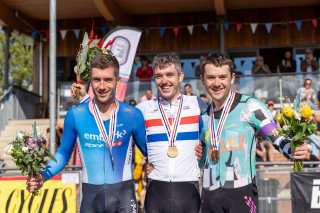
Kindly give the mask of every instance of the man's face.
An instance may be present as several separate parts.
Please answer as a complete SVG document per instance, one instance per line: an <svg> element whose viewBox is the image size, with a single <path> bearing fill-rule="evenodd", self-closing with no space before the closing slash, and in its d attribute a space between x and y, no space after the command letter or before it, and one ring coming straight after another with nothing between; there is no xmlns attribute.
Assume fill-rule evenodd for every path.
<svg viewBox="0 0 320 213"><path fill-rule="evenodd" d="M188 85L184 87L185 93L191 92L191 87Z"/></svg>
<svg viewBox="0 0 320 213"><path fill-rule="evenodd" d="M216 67L215 65L211 64L206 64L204 70L204 74L201 78L202 82L210 96L212 97L213 101L218 103L223 104L228 97L229 93L231 89L231 85L233 84L235 79L235 75L234 72L231 76L228 65L224 65L220 67Z"/></svg>
<svg viewBox="0 0 320 213"><path fill-rule="evenodd" d="M177 70L174 65L175 64L168 64L170 65L163 69L156 68L155 71L154 78L155 76L155 82L160 93L160 96L165 100L169 102L171 102L176 98L178 97L180 88L180 84L182 81L184 76L183 72L179 73L181 74L179 75Z"/></svg>
<svg viewBox="0 0 320 213"><path fill-rule="evenodd" d="M286 59L290 59L291 57L291 52L287 51L286 53L285 51L285 57Z"/></svg>
<svg viewBox="0 0 320 213"><path fill-rule="evenodd" d="M94 94L95 99L96 101L104 104L107 103L115 97L116 88L120 86L120 77L116 78L114 75L114 68L98 69L100 68L93 68L91 72L91 82Z"/></svg>
<svg viewBox="0 0 320 213"><path fill-rule="evenodd" d="M308 89L310 89L312 82L310 80L306 80L305 84L305 88Z"/></svg>
<svg viewBox="0 0 320 213"><path fill-rule="evenodd" d="M146 90L146 93L145 93L148 100L150 100L152 97L152 91L150 90Z"/></svg>

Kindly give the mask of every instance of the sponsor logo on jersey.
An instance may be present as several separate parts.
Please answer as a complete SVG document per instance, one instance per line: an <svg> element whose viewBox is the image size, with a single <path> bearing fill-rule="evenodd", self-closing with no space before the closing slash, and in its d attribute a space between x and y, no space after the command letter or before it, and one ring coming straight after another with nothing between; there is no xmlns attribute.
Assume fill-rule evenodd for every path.
<svg viewBox="0 0 320 213"><path fill-rule="evenodd" d="M230 125L226 125L224 128L224 130L229 129L238 125L235 124L233 123Z"/></svg>
<svg viewBox="0 0 320 213"><path fill-rule="evenodd" d="M183 110L187 110L191 108L188 106L183 106Z"/></svg>
<svg viewBox="0 0 320 213"><path fill-rule="evenodd" d="M89 141L92 143L85 143L85 146L92 147L96 147L100 148L104 146L105 144L103 137L100 133L99 135L94 134L84 133L84 135L85 141ZM127 133L126 130L121 130L123 131L116 131L116 132L115 136L117 140L118 138L118 142L115 141L113 144L113 147L117 146L121 146L122 144L122 137Z"/></svg>
<svg viewBox="0 0 320 213"><path fill-rule="evenodd" d="M242 135L235 135L237 136L230 137L220 140L221 145L220 152L221 153L233 151L238 151L244 149L243 143L244 141L244 136ZM207 151L209 155L207 156L211 156L212 148L212 146L210 146L207 150Z"/></svg>
<svg viewBox="0 0 320 213"><path fill-rule="evenodd" d="M84 111L84 110L83 106L82 108L77 108L77 111L82 112L80 111Z"/></svg>

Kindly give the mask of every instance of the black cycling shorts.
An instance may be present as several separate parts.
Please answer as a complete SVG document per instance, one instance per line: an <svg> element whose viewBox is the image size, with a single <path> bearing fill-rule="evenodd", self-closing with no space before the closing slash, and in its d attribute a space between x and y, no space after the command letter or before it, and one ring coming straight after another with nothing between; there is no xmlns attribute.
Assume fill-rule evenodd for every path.
<svg viewBox="0 0 320 213"><path fill-rule="evenodd" d="M198 182L169 182L154 180L152 180L149 184L147 189L144 210L145 213L198 213L200 209L200 197L197 185L198 185Z"/></svg>
<svg viewBox="0 0 320 213"><path fill-rule="evenodd" d="M134 180L125 181L119 183L111 184L107 184L97 185L85 183L82 184L82 191L83 195L80 209L80 213L137 213L136 202L134 187Z"/></svg>
<svg viewBox="0 0 320 213"><path fill-rule="evenodd" d="M201 207L202 213L259 213L258 206L258 195L257 186L252 183L242 187L230 189L223 188L219 188L215 190L211 191L203 188L201 197L202 201L202 205Z"/></svg>

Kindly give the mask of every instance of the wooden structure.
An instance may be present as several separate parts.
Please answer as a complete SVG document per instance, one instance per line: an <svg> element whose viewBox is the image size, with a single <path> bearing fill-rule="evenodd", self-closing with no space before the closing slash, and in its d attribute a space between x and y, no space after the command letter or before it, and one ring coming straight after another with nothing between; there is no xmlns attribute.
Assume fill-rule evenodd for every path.
<svg viewBox="0 0 320 213"><path fill-rule="evenodd" d="M229 49L264 47L270 46L277 47L311 46L320 44L320 25L316 28L311 21L304 21L299 31L294 21L299 20L310 20L314 18L320 18L320 0L281 0L256 1L248 0L159 0L71 0L67 1L57 0L57 31L68 30L64 40L57 33L57 64L63 66L63 73L65 80L72 76L72 69L76 53L84 32L89 31L94 19L95 32L100 36L104 36L98 27L105 27L107 31L119 25L137 27L144 30L148 29L150 33L143 32L138 49L138 53L144 53L168 51L208 51L221 48L220 36L219 19L230 23L229 30L224 29L224 48ZM49 1L37 0L0 0L0 25L31 35L33 30L38 32L34 39L34 92L39 93L39 55L42 54L43 85L47 85L49 81L48 76L48 69L49 43L45 33L49 28ZM43 101L48 101L48 86L43 86ZM265 23L279 23L273 25L269 34L266 30ZM249 23L260 23L253 34ZM75 37L74 29L81 29L79 38ZM176 37L173 31L172 27L180 27ZM162 37L159 32L159 27L166 27ZM237 23L243 23L241 30L237 33ZM192 34L187 30L190 25L194 26ZM43 48L40 54L39 42L43 42ZM203 28L202 24L208 24L208 29ZM281 25L282 22L287 23L286 28Z"/></svg>

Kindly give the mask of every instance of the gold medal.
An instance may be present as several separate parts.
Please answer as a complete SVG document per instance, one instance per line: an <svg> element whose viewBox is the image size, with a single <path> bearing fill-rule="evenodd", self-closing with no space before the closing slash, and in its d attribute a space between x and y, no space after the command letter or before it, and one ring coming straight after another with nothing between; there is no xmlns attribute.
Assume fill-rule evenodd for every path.
<svg viewBox="0 0 320 213"><path fill-rule="evenodd" d="M214 163L218 162L219 158L219 150L214 150L213 152L212 150L211 157L211 161Z"/></svg>
<svg viewBox="0 0 320 213"><path fill-rule="evenodd" d="M177 157L178 154L178 150L176 146L169 146L168 149L167 153L169 157L173 158Z"/></svg>

